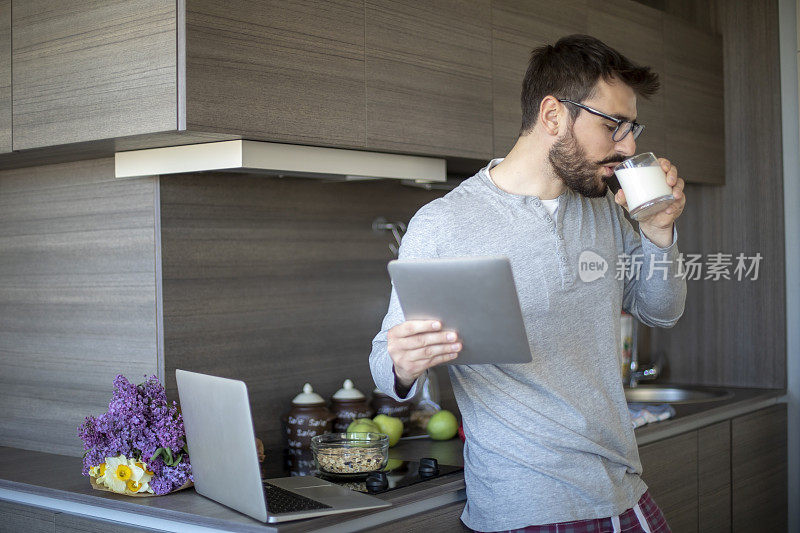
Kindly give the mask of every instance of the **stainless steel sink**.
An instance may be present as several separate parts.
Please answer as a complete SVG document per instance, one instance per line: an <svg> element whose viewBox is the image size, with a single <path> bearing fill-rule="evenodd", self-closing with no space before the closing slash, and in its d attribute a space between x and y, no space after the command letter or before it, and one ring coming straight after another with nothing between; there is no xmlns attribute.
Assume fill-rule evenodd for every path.
<svg viewBox="0 0 800 533"><path fill-rule="evenodd" d="M660 403L683 404L716 401L727 399L733 396L731 392L715 389L710 389L699 387L685 387L650 385L641 385L637 387L625 389L626 400L629 402L648 403Z"/></svg>

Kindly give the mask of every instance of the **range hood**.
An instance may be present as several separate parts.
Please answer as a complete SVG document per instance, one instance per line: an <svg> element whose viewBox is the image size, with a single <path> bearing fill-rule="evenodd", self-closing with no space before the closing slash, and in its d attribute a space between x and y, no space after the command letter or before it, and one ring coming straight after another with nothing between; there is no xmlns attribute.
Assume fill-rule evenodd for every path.
<svg viewBox="0 0 800 533"><path fill-rule="evenodd" d="M348 180L371 179L397 179L424 182L446 182L446 163L444 159L353 150L295 145L245 140L224 141L120 152L115 154L115 177L120 178L208 171L231 171L286 176L293 176Z"/></svg>

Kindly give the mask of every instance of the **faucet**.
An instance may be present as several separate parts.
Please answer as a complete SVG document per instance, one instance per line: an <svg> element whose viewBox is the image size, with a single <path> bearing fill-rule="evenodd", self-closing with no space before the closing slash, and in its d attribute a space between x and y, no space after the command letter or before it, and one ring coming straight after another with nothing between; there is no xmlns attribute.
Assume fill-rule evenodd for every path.
<svg viewBox="0 0 800 533"><path fill-rule="evenodd" d="M390 231L394 237L396 244L391 242L388 246L392 254L396 257L398 257L399 249L401 243L402 237L405 233L407 229L407 225L401 221L389 222L384 217L377 217L372 223L372 228L374 232L385 231Z"/></svg>
<svg viewBox="0 0 800 533"><path fill-rule="evenodd" d="M631 368L630 377L628 385L629 388L633 388L637 387L640 381L648 381L655 380L659 375L661 369L659 363L653 363L649 366L638 370L638 362L634 354L631 363Z"/></svg>
<svg viewBox="0 0 800 533"><path fill-rule="evenodd" d="M638 321L634 318L633 320L632 343L630 369L627 386L629 388L636 388L640 381L651 381L656 379L660 374L662 365L658 361L650 364L651 365L640 369L638 359Z"/></svg>

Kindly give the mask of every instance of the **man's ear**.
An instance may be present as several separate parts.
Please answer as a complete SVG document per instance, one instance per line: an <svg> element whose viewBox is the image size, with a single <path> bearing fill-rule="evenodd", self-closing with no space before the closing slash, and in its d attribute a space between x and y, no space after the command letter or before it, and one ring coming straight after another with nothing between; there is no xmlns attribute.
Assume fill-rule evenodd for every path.
<svg viewBox="0 0 800 533"><path fill-rule="evenodd" d="M561 131L560 128L566 126L566 118L565 107L553 95L548 95L540 102L539 117L539 121L546 132L550 135L556 136Z"/></svg>

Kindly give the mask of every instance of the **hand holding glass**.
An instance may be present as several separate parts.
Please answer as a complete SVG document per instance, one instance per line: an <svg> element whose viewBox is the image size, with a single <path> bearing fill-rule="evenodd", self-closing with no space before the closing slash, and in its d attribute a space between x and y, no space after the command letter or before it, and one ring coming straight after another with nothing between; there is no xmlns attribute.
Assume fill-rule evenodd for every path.
<svg viewBox="0 0 800 533"><path fill-rule="evenodd" d="M671 187L667 184L666 175L656 157L651 151L628 158L617 166L614 171L625 194L630 216L637 221L651 216L667 208L674 200Z"/></svg>

